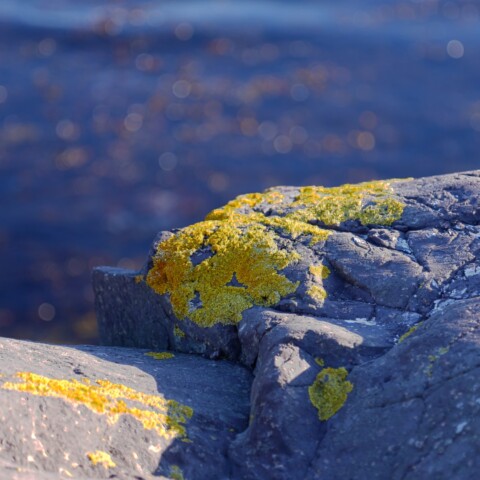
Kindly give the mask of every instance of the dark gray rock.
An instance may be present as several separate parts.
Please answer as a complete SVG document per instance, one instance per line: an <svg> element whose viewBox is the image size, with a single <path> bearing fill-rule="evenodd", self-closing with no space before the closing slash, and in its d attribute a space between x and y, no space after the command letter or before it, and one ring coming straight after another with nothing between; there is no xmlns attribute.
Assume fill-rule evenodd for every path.
<svg viewBox="0 0 480 480"><path fill-rule="evenodd" d="M218 362L191 355L177 354L172 358L158 360L146 355L144 350L123 348L82 346L64 347L0 339L0 478L29 478L42 479L75 477L88 479L95 478L150 479L162 474L168 477L180 468L185 478L229 478L228 445L248 424L251 375L244 367L224 361ZM20 372L32 372L48 379L67 380L70 389L74 388L73 379L86 388L84 381L88 379L95 388L97 379L119 384L156 399L173 400L193 409L193 416L185 421L186 436L168 437L146 427L133 415L123 414L116 419L106 413L100 414L87 407L81 394L76 402L63 396L53 397L44 392L40 395L8 389L9 384L36 384L33 380L23 382L15 375ZM108 453L116 466L107 468L100 464L94 465L86 454L98 451ZM155 412L159 410L141 401L133 401L120 394L119 400L125 401L129 407ZM168 412L172 416L175 408L169 405Z"/></svg>
<svg viewBox="0 0 480 480"><path fill-rule="evenodd" d="M479 301L474 299L456 301L434 312L428 320L406 339L377 360L354 368L349 377L355 387L343 409L328 422L328 429L318 447L306 479L426 479L476 479L480 463L480 338Z"/></svg>
<svg viewBox="0 0 480 480"><path fill-rule="evenodd" d="M420 179L327 190L280 187L263 194L243 197L212 213L207 223L158 235L143 269L136 273L100 267L93 273L99 326L104 344L169 349L216 359L227 358L252 370L249 421L246 426L244 396L223 407L225 421L215 424L218 431L237 418L232 435L208 434L201 437L200 429L213 428L207 422L190 425L197 438L187 458L181 444L175 452L175 460L189 479L213 478L238 480L454 478L464 480L477 478L480 438L478 421L480 405L478 315L480 292L480 172L470 172ZM231 378L221 377L225 387L247 392L251 385L239 387L238 375L248 383L248 373L232 369ZM171 448L155 458L160 465L170 463ZM199 369L184 374L186 383L194 382ZM201 461L208 464L208 477L196 470ZM221 461L213 467L212 452L221 451ZM158 381L167 386L171 380L164 370ZM200 386L192 384L193 398ZM210 308L211 317L201 316ZM217 402L226 402L219 393Z"/></svg>

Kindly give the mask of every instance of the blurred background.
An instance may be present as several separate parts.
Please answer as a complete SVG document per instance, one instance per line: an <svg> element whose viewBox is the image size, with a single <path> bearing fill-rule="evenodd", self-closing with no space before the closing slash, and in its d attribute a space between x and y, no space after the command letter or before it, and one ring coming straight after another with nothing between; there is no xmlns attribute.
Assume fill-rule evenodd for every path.
<svg viewBox="0 0 480 480"><path fill-rule="evenodd" d="M96 264L140 268L156 232L201 220L206 213L234 196L276 185L336 184L382 178L420 176L480 168L480 1L455 0L111 0L0 0L0 335L66 343L96 342L96 331L90 275Z"/></svg>

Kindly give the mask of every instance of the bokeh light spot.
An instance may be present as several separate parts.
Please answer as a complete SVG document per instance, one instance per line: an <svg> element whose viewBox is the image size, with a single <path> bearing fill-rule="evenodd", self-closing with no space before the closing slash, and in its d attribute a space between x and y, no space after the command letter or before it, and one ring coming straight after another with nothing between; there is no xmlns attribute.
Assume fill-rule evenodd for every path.
<svg viewBox="0 0 480 480"><path fill-rule="evenodd" d="M174 170L177 165L177 159L176 155L171 152L164 152L159 158L158 162L161 169L168 172Z"/></svg>
<svg viewBox="0 0 480 480"><path fill-rule="evenodd" d="M56 310L55 308L52 304L48 303L43 303L39 306L38 311L38 315L41 320L46 321L48 322L53 320L56 314Z"/></svg>
<svg viewBox="0 0 480 480"><path fill-rule="evenodd" d="M451 58L458 59L462 58L464 55L464 47L463 43L458 40L453 40L449 41L446 48L447 52L447 53Z"/></svg>

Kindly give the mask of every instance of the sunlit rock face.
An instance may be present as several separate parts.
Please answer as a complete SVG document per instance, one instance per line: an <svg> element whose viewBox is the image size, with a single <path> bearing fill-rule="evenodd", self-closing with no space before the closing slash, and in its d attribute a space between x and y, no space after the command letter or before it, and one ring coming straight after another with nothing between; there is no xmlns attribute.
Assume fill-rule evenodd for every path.
<svg viewBox="0 0 480 480"><path fill-rule="evenodd" d="M435 431L447 444L456 442L450 431L440 432L427 422L435 413L413 401L431 388L448 389L445 379L462 349L469 353L463 361L474 366L474 351L458 339L474 335L467 326L476 322L473 305L480 294L480 268L477 263L480 246L480 172L469 172L428 178L380 181L336 187L276 187L261 193L243 195L207 215L204 221L173 232L162 232L156 238L144 268L138 272L102 267L93 272L97 312L102 340L105 344L165 349L236 361L253 370L249 427L233 439L228 450L234 479L355 478L356 466L345 458L341 477L337 475L337 447L348 457L350 440L361 464L363 450L378 451L382 461L366 455L372 469L378 468L378 478L394 478L394 472L428 472L428 451L438 446L413 437ZM389 405L390 416L378 423L369 413ZM394 362L407 363L413 371L400 377ZM362 430L370 429L368 446L362 439ZM471 435L467 441L469 448L480 448ZM410 437L394 440L397 429ZM442 409L448 402L434 402L435 408ZM469 416L479 405L470 405ZM434 374L441 363L442 375ZM397 453L389 455L390 443ZM476 391L475 383L465 394ZM408 363L402 358L410 351ZM359 438L350 439L350 430ZM439 340L436 330L444 332ZM455 317L462 310L462 319Z"/></svg>
<svg viewBox="0 0 480 480"><path fill-rule="evenodd" d="M249 408L249 391L253 376L245 367L228 362L219 362L185 354L99 346L57 346L0 338L0 479L5 480L56 480L66 478L89 480L100 478L140 479L145 480L172 478L228 478L230 469L228 447L238 434L248 426Z"/></svg>

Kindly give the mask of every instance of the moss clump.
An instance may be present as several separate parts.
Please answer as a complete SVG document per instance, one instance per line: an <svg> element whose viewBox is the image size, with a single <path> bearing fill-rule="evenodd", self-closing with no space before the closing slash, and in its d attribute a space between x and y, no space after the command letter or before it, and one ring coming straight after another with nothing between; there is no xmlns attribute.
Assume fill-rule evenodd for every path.
<svg viewBox="0 0 480 480"><path fill-rule="evenodd" d="M262 193L255 193L239 196L221 208L212 211L204 221L184 228L159 244L153 260L153 265L146 277L147 284L159 294L168 294L175 315L182 320L188 318L204 328L218 323L235 324L241 320L243 311L253 306L273 306L286 296L294 293L300 283L290 281L281 271L299 259L298 252L279 249L282 236L295 239L302 237L312 245L325 241L332 232L317 225L333 226L349 220L357 220L364 224L389 225L402 216L403 204L392 197L393 192L388 181L379 181L331 188L319 187L301 187L292 203L282 192L272 189ZM309 289L309 295L319 302L327 296L323 287L316 286ZM316 277L327 278L329 271L327 267L312 266L310 273ZM200 252L207 253L207 257L195 265L191 258Z"/></svg>
<svg viewBox="0 0 480 480"><path fill-rule="evenodd" d="M169 439L186 436L186 431L184 425L193 413L192 409L173 400L167 400L160 396L145 394L120 384L115 384L105 380L98 380L92 385L87 378L82 382L75 380L62 380L54 379L28 372L20 372L15 375L23 382L5 382L1 388L28 393L45 397L56 397L77 404L81 404L96 413L106 415L110 422L114 423L123 415L130 415L139 421L145 429L154 430L158 435Z"/></svg>
<svg viewBox="0 0 480 480"><path fill-rule="evenodd" d="M100 450L96 450L95 452L88 452L87 455L88 459L91 461L93 465L101 464L104 468L112 468L116 466L111 457L108 453L105 452Z"/></svg>
<svg viewBox="0 0 480 480"><path fill-rule="evenodd" d="M174 358L175 355L173 353L169 352L149 352L144 354L147 356L149 356L157 360L164 360Z"/></svg>
<svg viewBox="0 0 480 480"><path fill-rule="evenodd" d="M321 370L313 384L309 388L308 390L311 403L317 408L320 420L325 421L334 415L344 404L348 395L353 390L353 384L346 380L348 373L345 368L332 368L328 367Z"/></svg>

